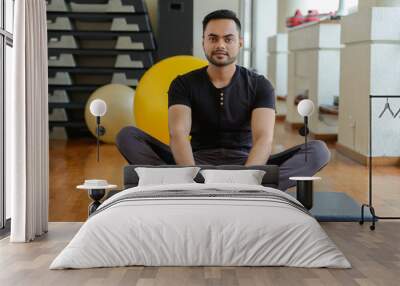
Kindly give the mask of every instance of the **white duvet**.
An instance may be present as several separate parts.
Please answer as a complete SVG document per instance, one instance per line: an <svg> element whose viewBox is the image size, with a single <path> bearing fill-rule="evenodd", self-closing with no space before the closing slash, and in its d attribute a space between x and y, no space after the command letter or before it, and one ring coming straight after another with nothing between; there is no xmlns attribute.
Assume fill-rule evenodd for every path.
<svg viewBox="0 0 400 286"><path fill-rule="evenodd" d="M88 219L72 240L50 265L50 269L106 267L135 265L158 266L271 266L316 267L351 268L350 264L313 217L293 206L277 201L258 198L212 197L191 197L157 198L134 200L125 200L115 203L122 197L134 192L180 190L196 190L215 189L219 191L260 190L276 195L298 203L294 198L278 190L261 186L230 184L181 184L177 185L142 186L124 190L105 201L100 207L98 213Z"/></svg>

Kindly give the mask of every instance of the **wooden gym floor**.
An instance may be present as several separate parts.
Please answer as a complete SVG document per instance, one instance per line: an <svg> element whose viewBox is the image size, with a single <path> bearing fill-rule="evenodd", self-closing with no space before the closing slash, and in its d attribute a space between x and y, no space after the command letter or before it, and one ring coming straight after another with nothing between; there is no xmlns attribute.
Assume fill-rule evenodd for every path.
<svg viewBox="0 0 400 286"><path fill-rule="evenodd" d="M101 178L122 186L122 167L127 163L113 145L102 145L100 163L96 162L96 148L94 140L76 140L68 142L50 141L50 218L49 233L28 244L8 244L8 237L0 241L0 285L160 285L330 285L400 285L397 277L400 270L400 223L385 221L378 222L376 231L370 231L367 224L361 226L357 223L322 223L323 228L343 252L352 264L353 268L349 270L331 269L310 269L279 267L132 267L101 269L50 271L47 267L78 230L86 218L89 200L85 192L76 190L75 186L90 178ZM332 155L331 163L318 174L323 179L315 185L315 191L344 191L360 202L367 202L368 173L366 168L336 152L334 144L329 144ZM400 169L396 167L377 167L375 171L374 204L379 215L400 215ZM304 141L295 131L285 129L284 124L278 122L276 127L274 151L277 152Z"/></svg>
<svg viewBox="0 0 400 286"><path fill-rule="evenodd" d="M96 162L96 147L94 139L83 139L85 140L57 141L50 141L50 201L49 220L53 222L60 221L68 222L85 221L87 217L87 207L90 201L85 191L75 189L80 184L86 179L106 179L111 183L122 186L122 167L127 164L125 160L120 154L115 145L102 144L100 151L100 162ZM318 175L323 179L315 182L315 191L328 191L345 192L361 203L368 201L368 168L335 151L335 143L328 144L332 155L331 161ZM400 215L400 167L375 167L374 172L374 205L378 214L387 216ZM273 154L290 147L304 142L304 137L299 136L297 131L286 129L283 122L277 122L275 130Z"/></svg>

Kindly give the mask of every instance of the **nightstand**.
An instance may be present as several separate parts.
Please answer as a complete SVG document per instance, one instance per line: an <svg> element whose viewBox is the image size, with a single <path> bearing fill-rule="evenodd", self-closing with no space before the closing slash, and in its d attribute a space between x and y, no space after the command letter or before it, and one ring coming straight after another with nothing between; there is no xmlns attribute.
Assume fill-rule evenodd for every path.
<svg viewBox="0 0 400 286"><path fill-rule="evenodd" d="M319 180L322 178L318 177L290 177L289 179L297 182L296 192L296 196L297 200L303 204L306 209L310 210L313 206L313 183L315 180Z"/></svg>
<svg viewBox="0 0 400 286"><path fill-rule="evenodd" d="M108 184L106 180L85 180L85 184L77 186L77 189L82 189L87 190L89 196L92 200L92 202L88 207L88 215L90 216L99 207L101 203L101 199L103 199L105 195L107 190L113 189L117 188L117 185L114 185Z"/></svg>

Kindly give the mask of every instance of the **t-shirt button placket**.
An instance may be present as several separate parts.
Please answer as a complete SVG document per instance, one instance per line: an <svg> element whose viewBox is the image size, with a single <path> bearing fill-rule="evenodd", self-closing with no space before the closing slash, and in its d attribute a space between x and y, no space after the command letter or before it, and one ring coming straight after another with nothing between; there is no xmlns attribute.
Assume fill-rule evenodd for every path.
<svg viewBox="0 0 400 286"><path fill-rule="evenodd" d="M223 106L224 104L223 100L224 101L223 95L224 97L224 93L222 91L220 94L220 105Z"/></svg>

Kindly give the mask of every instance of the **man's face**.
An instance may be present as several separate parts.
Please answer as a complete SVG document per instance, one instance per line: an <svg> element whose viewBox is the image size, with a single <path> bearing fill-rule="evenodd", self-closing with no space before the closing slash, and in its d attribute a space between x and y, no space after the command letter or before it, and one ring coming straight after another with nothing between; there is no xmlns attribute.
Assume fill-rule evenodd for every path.
<svg viewBox="0 0 400 286"><path fill-rule="evenodd" d="M239 34L236 24L233 20L227 19L218 19L216 20L211 20L207 25L203 35L203 48L206 56L209 62L214 65L220 67L229 65L235 62L239 53L240 48L242 47L243 41Z"/></svg>

